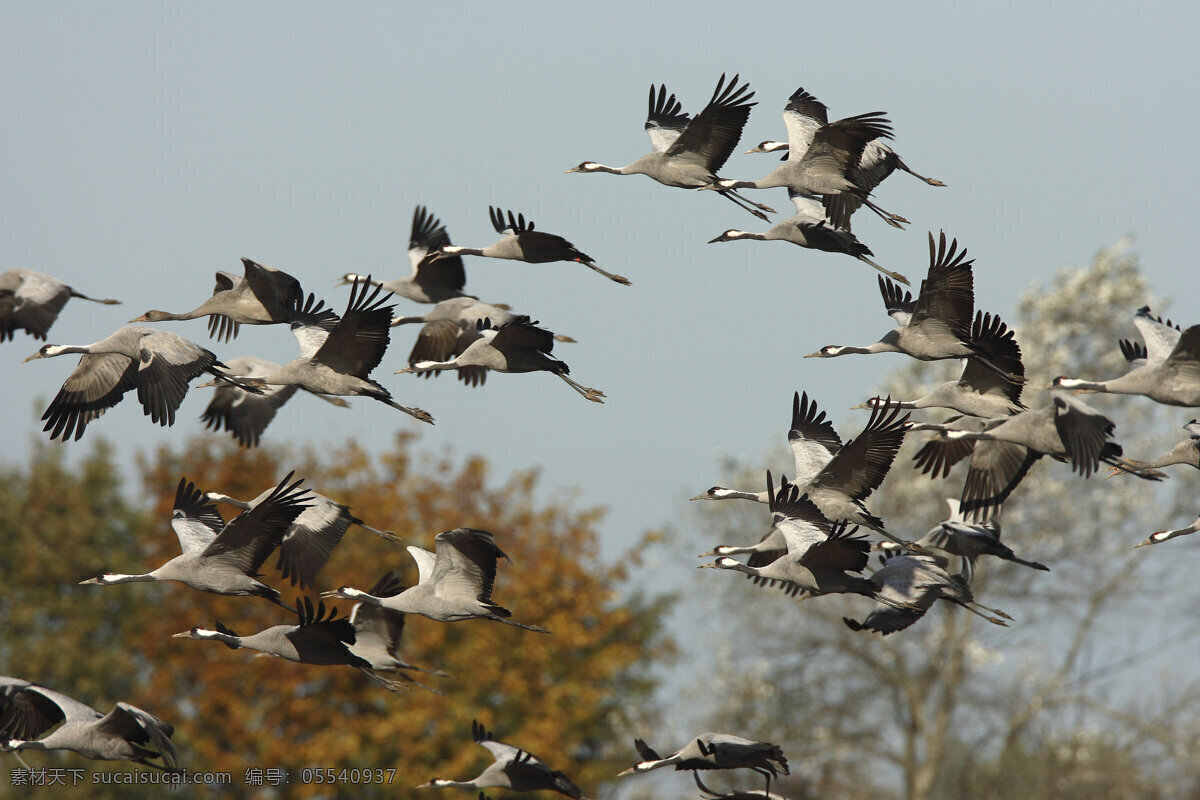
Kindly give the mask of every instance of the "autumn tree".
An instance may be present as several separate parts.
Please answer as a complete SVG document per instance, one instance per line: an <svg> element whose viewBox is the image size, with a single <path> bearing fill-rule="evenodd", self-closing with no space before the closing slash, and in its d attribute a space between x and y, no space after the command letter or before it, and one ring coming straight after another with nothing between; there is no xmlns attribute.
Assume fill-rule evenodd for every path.
<svg viewBox="0 0 1200 800"><path fill-rule="evenodd" d="M669 600L631 591L625 569L600 560L595 529L601 509L575 510L567 500L536 501L537 472L518 472L494 486L483 458L454 459L416 452L411 436L400 434L392 450L375 459L353 445L330 456L276 449L240 450L211 436L141 457L140 503L123 500L111 454L101 446L76 470L66 468L54 446L39 446L28 469L10 468L0 492L3 525L0 671L38 681L83 699L127 700L174 723L181 765L192 770L227 770L244 793L247 769L287 769L289 784L258 789L266 796L392 797L434 777L472 777L491 760L470 738L473 718L564 770L589 793L622 767L627 709L651 706L656 682L649 667L674 651L660 624ZM494 597L521 621L553 630L548 636L482 620L445 624L409 615L404 635L405 659L451 676L413 675L442 694L415 686L402 695L390 694L356 669L298 664L171 635L218 621L244 634L296 619L264 599L205 595L179 585L145 583L108 587L74 585L104 569L140 573L179 552L169 525L175 488L182 475L206 489L250 500L292 470L311 488L349 505L360 518L429 550L438 532L462 526L489 529L512 560L501 564ZM388 569L397 569L409 585L416 580L415 564L403 548L351 527L309 594L344 585L368 587ZM305 784L304 768L391 769L384 783ZM290 600L301 594L279 575L271 560L262 578ZM352 603L333 601L344 616Z"/></svg>
<svg viewBox="0 0 1200 800"><path fill-rule="evenodd" d="M1171 609L1194 605L1195 542L1133 550L1148 533L1193 518L1196 477L1180 470L1160 486L1126 477L1083 480L1066 466L1042 458L1003 509L1003 538L1019 555L1050 565L1049 574L993 559L981 563L973 588L980 601L1006 610L1016 619L999 629L958 608L938 605L911 629L886 637L847 630L841 617L863 618L869 607L862 598L818 597L797 603L743 580L705 581L704 591L717 591L732 634L697 694L706 698L705 719L782 744L794 767L782 790L793 798L836 796L845 798L1194 797L1200 790L1193 767L1200 759L1200 680L1192 657L1200 622L1195 614L1176 615ZM1132 336L1132 312L1153 299L1134 258L1120 245L1097 255L1090 268L1062 270L1049 286L1030 287L1011 322L1015 324L1029 379L1024 399L1033 408L1050 401L1042 390L1056 374L1102 379L1126 370L1116 340ZM945 498L959 495L965 464L939 483L913 469L912 457L923 437L912 435L871 505L894 533L916 539L946 515ZM1148 459L1179 439L1190 411L1156 405L1145 398L1090 395L1087 401L1117 421L1116 437L1130 457ZM761 507L730 501L693 509L699 545L755 540L770 525ZM934 384L955 378L959 365L912 363L889 376L877 393L916 398ZM762 465L727 464L729 486L761 485ZM766 462L782 473L791 470L791 454L781 446ZM940 419L949 415L926 412L918 418ZM789 398L779 398L783 423Z"/></svg>

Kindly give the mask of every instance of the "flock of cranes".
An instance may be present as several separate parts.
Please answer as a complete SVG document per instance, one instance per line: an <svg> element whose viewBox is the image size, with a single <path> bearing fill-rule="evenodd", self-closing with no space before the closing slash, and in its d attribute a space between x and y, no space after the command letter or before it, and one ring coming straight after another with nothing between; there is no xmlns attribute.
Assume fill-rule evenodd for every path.
<svg viewBox="0 0 1200 800"><path fill-rule="evenodd" d="M936 186L944 183L917 174L885 143L893 129L882 111L829 121L826 106L801 87L782 111L788 142L764 141L748 153L786 152L781 164L756 181L720 177L755 104L748 84L721 76L708 104L692 118L665 86L651 86L645 127L654 151L621 168L583 161L571 173L643 174L666 186L713 191L764 221L774 210L745 196L744 191L785 187L797 213L760 233L730 229L709 241L777 240L856 259L879 271L878 286L893 327L876 342L859 346L827 345L805 357L824 358L890 352L922 360L962 359L962 376L913 400L873 397L860 406L871 414L858 436L844 441L807 391L795 393L788 439L796 467L792 479L766 474L766 490L713 487L693 500L746 500L766 504L771 525L755 542L717 545L701 567L739 572L790 597L853 593L871 601L862 620L844 619L849 629L889 635L915 624L940 598L1003 626L1012 618L975 600L971 585L979 560L986 555L1045 571L1047 566L1018 556L1000 537L1001 508L1042 456L1069 463L1085 479L1105 463L1116 471L1155 481L1170 464L1200 465L1200 422L1186 425L1190 437L1158 460L1127 459L1113 437L1115 424L1072 394L1084 391L1141 394L1158 403L1200 407L1200 325L1183 330L1142 310L1133 318L1144 344L1119 343L1132 369L1108 382L1057 377L1047 404L1033 410L1024 405L1025 379L1017 337L997 315L975 308L973 262L953 238L929 235L929 267L914 299L907 277L879 265L851 229L851 216L862 206L896 229L909 221L877 205L871 192L896 169ZM347 397L368 397L431 424L429 412L400 404L372 374L383 362L394 326L422 325L402 372L429 377L450 368L471 388L483 385L487 372L550 372L591 402L603 403L604 392L575 381L552 347L574 339L541 327L529 316L467 294L464 255L535 263L576 262L621 285L630 285L561 236L538 230L523 213L488 207L499 241L480 248L453 245L444 225L424 207L415 209L410 236L411 275L387 282L350 272L338 278L351 292L339 315L285 272L243 258L243 275L219 271L212 295L188 312L151 310L91 345L44 345L26 361L72 354L82 357L42 416L51 439L76 439L133 389L150 422L171 426L192 380L208 373L215 392L201 419L212 431L227 431L243 447L257 446L272 420L299 389L340 407ZM399 647L406 613L441 622L486 620L546 635L492 599L498 564L507 557L490 531L462 527L436 534L433 552L409 543L418 579L409 587L389 568L368 591L345 586L286 603L280 590L261 582L258 569L278 550L281 575L302 592L318 586L318 575L352 525L399 544L397 534L373 528L338 502L306 488L290 474L249 502L180 480L171 518L182 554L143 574L101 573L83 585L176 580L199 592L266 598L296 618L243 636L222 625L190 628L176 637L220 642L304 664L351 666L392 692L416 682L411 673L447 676L406 662ZM0 745L4 750L69 749L91 759L125 759L166 770L178 769L170 724L123 702L107 715L27 679L1 678ZM621 775L668 767L691 772L707 798L776 797L770 783L789 768L781 747L725 733L701 733L665 759L637 738L638 762ZM914 465L937 480L968 458L968 473L946 520L915 541L891 529L866 504L885 479L907 434L932 431ZM421 787L555 791L575 799L584 794L565 774L520 747L499 741L477 721L471 735L495 760L473 780L432 779ZM55 279L25 269L0 274L0 341L22 329L42 341L70 297L93 300ZM299 346L299 357L281 366L254 356L222 358L177 334L135 324L207 318L210 336L228 344L245 325L288 325ZM766 779L763 791L712 792L696 771L747 769ZM425 314L396 316L393 297L433 305ZM1153 533L1142 546L1200 531L1200 518L1188 528ZM958 415L942 422L912 420L925 409L946 409ZM355 603L348 617L323 602L334 598ZM882 551L883 568L868 572L871 550ZM226 523L215 503L241 510Z"/></svg>

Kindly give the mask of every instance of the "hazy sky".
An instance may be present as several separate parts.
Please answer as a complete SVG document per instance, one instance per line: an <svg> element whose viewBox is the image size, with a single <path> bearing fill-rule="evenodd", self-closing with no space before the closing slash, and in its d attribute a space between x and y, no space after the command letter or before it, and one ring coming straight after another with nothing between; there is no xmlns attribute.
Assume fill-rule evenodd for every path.
<svg viewBox="0 0 1200 800"><path fill-rule="evenodd" d="M399 328L377 376L403 404L422 406L437 418L433 428L368 399L346 411L300 396L279 413L264 441L296 439L334 447L351 437L372 449L389 448L396 429L421 429L423 447L487 455L500 482L510 469L540 465L550 494L580 486L579 503L612 508L601 530L613 556L717 479L714 452L760 453L785 429L793 390L806 389L852 434L866 421L848 412L901 357L801 360L824 344L872 342L890 326L877 294L875 272L854 260L775 242L705 243L728 227L759 231L767 226L713 194L670 189L639 176L563 174L583 159L622 165L650 151L643 129L648 85L664 82L692 114L702 109L723 71L749 81L759 101L725 176L754 179L772 169L775 157L740 154L762 139L784 138L780 110L799 85L828 104L833 118L882 109L895 124L895 148L915 170L947 182L940 190L898 173L875 193L879 203L913 221L908 232L895 231L865 212L854 227L881 263L919 281L927 267L926 230L945 229L975 256L977 305L1007 316L1026 285L1131 233L1156 294L1173 299L1172 316L1194 323L1193 196L1200 166L1190 147L1198 125L1195 38L1200 12L1184 5L1028 4L773 3L735 4L139 3L46 3L5 3L0 36L0 88L8 114L0 132L4 182L0 265L48 271L88 294L121 298L122 307L71 303L49 336L54 343L94 342L146 309L188 310L209 296L215 270L239 271L242 255L288 271L340 311L349 293L333 279L348 270L392 278L409 271L405 250L413 206L424 203L446 223L455 243L481 246L494 240L487 205L519 210L634 282L623 288L576 264L533 265L467 258L469 292L508 304L579 341L559 348L577 380L607 392L606 405L589 404L548 375L493 375L482 390L399 374L417 327ZM18 459L41 434L38 417L74 365L74 357L21 364L39 343L22 336L0 348L0 368L9 376L0 403L7 458ZM131 395L67 448L80 453L102 435L124 454L196 434L209 389L189 394L172 429L151 425ZM290 360L296 347L284 327L245 328L231 345L209 341L203 321L163 324L229 358L246 353ZM782 189L754 194L786 214L791 208ZM401 298L399 314L426 310Z"/></svg>

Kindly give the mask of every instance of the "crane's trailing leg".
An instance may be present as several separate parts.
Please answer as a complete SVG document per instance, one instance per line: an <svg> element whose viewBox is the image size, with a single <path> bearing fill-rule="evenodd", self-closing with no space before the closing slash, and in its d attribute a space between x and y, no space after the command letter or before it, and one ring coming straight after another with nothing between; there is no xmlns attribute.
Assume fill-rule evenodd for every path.
<svg viewBox="0 0 1200 800"><path fill-rule="evenodd" d="M610 279L623 285L632 285L630 280L620 275L608 272L596 265L595 263L578 258L574 260L588 267Z"/></svg>
<svg viewBox="0 0 1200 800"><path fill-rule="evenodd" d="M555 373L566 383L587 399L599 403L603 403L604 393L597 389L583 386L562 373Z"/></svg>
<svg viewBox="0 0 1200 800"><path fill-rule="evenodd" d="M861 261L876 269L894 280L905 285L911 285L909 280L902 274L885 269L880 265L863 255L858 255L857 258Z"/></svg>

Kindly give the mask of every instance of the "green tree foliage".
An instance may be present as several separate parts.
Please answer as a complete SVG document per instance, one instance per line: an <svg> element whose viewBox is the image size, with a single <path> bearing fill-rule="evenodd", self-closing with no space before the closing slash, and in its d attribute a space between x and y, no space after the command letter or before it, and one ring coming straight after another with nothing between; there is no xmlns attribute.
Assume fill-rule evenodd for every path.
<svg viewBox="0 0 1200 800"><path fill-rule="evenodd" d="M796 602L742 580L702 580L704 591L718 591L722 610L738 624L702 694L720 700L706 709L706 721L782 744L794 767L784 790L791 798L817 797L930 799L971 797L1152 796L1189 797L1200 791L1193 766L1200 761L1200 683L1192 654L1200 626L1194 613L1178 617L1171 609L1194 605L1195 541L1133 550L1150 531L1185 523L1195 514L1196 474L1180 467L1160 486L1127 477L1081 479L1065 465L1042 458L1003 509L1003 538L1019 555L1051 566L1049 574L992 559L981 563L973 588L979 601L1011 613L1011 628L997 628L956 607L940 603L911 629L886 637L848 631L841 617L863 618L870 608L863 598L822 597ZM1125 243L1098 254L1091 267L1062 270L1048 286L1032 286L1020 303L1014 322L1029 377L1024 399L1034 409L1050 402L1043 389L1056 374L1104 380L1126 370L1116 339L1133 337L1132 312L1146 303L1161 312ZM961 491L965 464L937 483L913 469L911 458L925 437L912 434L871 505L895 534L916 539L946 515L945 501ZM1148 460L1185 434L1178 428L1195 412L1156 405L1146 398L1088 395L1087 401L1117 421L1116 437L1130 457ZM770 525L763 508L730 500L694 509L704 546L755 541ZM918 397L936 383L957 378L958 363L911 363L888 377L877 393L907 399ZM762 466L730 468L729 485L762 488ZM791 471L791 454L782 445L767 462L778 472ZM981 791L991 778L1021 789ZM852 434L865 418L856 416L838 427ZM914 419L943 419L949 412L915 412ZM789 398L780 398L781 422L785 421Z"/></svg>
<svg viewBox="0 0 1200 800"><path fill-rule="evenodd" d="M37 681L99 706L126 699L174 723L181 765L191 770L228 770L239 789L247 768L286 768L291 780L285 790L262 789L269 796L399 797L433 777L473 778L492 758L471 740L471 720L477 718L503 739L527 748L566 772L590 793L628 760L618 746L627 708L651 706L656 683L649 666L674 652L661 623L669 601L628 591L626 567L601 563L595 529L601 510L574 510L566 499L536 500L536 472L517 473L493 487L483 458L452 459L415 453L411 436L399 435L391 452L374 459L352 445L333 455L292 455L278 449L240 450L208 436L142 458L139 500L125 501L110 452L101 445L76 470L63 466L60 447L40 445L28 466L6 468L0 492L0 575L7 590L0 599L0 672ZM310 488L350 505L359 518L430 550L437 532L465 525L492 530L513 563L501 562L494 597L519 620L553 630L548 636L482 620L446 624L408 616L403 654L410 662L449 673L451 677L418 676L444 696L416 686L403 695L390 694L355 669L298 664L170 635L218 620L242 634L296 620L264 599L209 596L176 584L143 583L106 587L75 585L101 571L145 572L179 552L169 521L176 484L185 475L203 488L250 500L293 468ZM310 594L344 585L369 587L384 571L398 569L407 583L416 582L416 566L404 549L352 526ZM318 768L395 768L389 785L301 785L302 769ZM299 593L277 574L273 559L264 566L264 579L290 600ZM37 753L29 761L95 768L91 761ZM345 616L353 603L333 601ZM221 507L227 520L237 510Z"/></svg>

